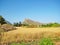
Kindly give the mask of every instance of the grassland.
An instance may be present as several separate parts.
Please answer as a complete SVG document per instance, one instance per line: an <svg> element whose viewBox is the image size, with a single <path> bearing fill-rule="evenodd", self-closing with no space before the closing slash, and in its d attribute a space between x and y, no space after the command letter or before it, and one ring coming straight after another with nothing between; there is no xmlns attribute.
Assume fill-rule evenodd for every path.
<svg viewBox="0 0 60 45"><path fill-rule="evenodd" d="M55 42L55 45L59 45L58 44L60 45L60 27L56 27L52 28L54 27L50 27L46 28L48 27L44 28L28 28L18 27L16 28L18 29L7 32L4 32L2 36L2 40L1 41L2 45L7 44L8 45L8 43L17 42L17 43L26 42L24 43L31 42L37 42L41 40L43 38L51 38L54 44ZM36 43L36 45L37 45L37 44Z"/></svg>

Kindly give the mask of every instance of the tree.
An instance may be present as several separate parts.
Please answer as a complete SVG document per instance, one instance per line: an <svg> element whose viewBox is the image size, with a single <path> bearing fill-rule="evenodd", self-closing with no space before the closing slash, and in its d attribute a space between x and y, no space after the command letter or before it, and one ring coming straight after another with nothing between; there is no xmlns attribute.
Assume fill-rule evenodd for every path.
<svg viewBox="0 0 60 45"><path fill-rule="evenodd" d="M56 23L53 23L52 27L60 27L60 24Z"/></svg>
<svg viewBox="0 0 60 45"><path fill-rule="evenodd" d="M18 23L15 23L12 25L17 26L18 26Z"/></svg>
<svg viewBox="0 0 60 45"><path fill-rule="evenodd" d="M5 19L1 16L0 17L0 24L3 25L1 24L6 24L6 23Z"/></svg>
<svg viewBox="0 0 60 45"><path fill-rule="evenodd" d="M13 25L18 27L22 25L21 22L17 22L13 24Z"/></svg>
<svg viewBox="0 0 60 45"><path fill-rule="evenodd" d="M22 26L21 22L19 22L19 26Z"/></svg>

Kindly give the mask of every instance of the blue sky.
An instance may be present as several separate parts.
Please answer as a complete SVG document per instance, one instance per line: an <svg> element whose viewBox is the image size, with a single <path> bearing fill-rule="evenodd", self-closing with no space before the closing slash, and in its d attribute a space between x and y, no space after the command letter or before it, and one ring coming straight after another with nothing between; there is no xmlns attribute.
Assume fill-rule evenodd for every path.
<svg viewBox="0 0 60 45"><path fill-rule="evenodd" d="M27 18L37 21L44 23L55 22L56 22L60 23L60 0L0 0L0 15L2 15L6 20L12 22L10 23L22 21L26 18Z"/></svg>

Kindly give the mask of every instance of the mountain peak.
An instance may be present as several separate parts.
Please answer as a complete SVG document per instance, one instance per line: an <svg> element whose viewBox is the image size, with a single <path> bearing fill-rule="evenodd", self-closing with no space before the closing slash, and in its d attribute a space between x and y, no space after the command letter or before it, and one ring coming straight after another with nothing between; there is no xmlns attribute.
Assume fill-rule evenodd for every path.
<svg viewBox="0 0 60 45"><path fill-rule="evenodd" d="M23 22L23 24L29 24L38 25L42 25L42 23L32 20L28 18L25 18Z"/></svg>

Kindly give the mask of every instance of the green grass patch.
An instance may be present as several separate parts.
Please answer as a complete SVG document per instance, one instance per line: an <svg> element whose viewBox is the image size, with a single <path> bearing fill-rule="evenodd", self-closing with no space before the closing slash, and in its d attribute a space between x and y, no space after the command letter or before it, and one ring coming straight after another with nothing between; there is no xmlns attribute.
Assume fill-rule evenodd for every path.
<svg viewBox="0 0 60 45"><path fill-rule="evenodd" d="M53 41L49 38L42 38L39 43L39 45L54 45Z"/></svg>

